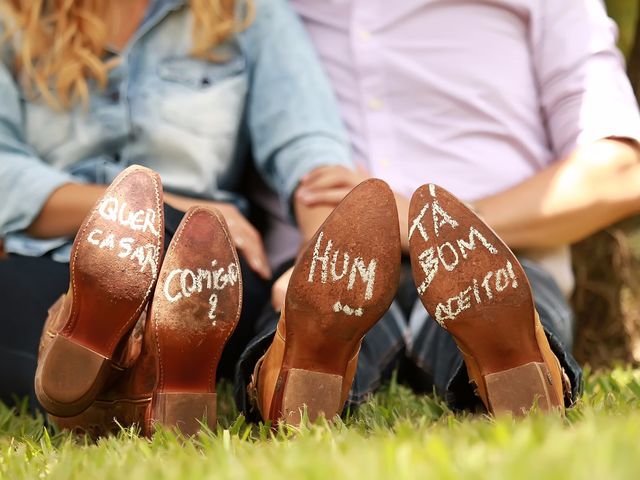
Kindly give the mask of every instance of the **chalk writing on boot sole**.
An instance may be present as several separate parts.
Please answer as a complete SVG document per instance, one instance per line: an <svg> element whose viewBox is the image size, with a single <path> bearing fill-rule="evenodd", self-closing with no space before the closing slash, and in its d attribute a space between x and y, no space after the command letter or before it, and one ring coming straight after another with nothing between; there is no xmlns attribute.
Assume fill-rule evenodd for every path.
<svg viewBox="0 0 640 480"><path fill-rule="evenodd" d="M431 204L425 203L420 212L413 220L409 232L409 239L411 239L417 230L425 241L429 241L429 236L427 230L423 222L424 222L428 210L432 211L430 217L434 232L436 237L439 237L441 228L448 225L455 230L460 224L446 211L440 206L435 194L435 190L431 184L429 188L431 194L434 199Z"/></svg>
<svg viewBox="0 0 640 480"><path fill-rule="evenodd" d="M439 270L439 266L442 265L446 271L453 272L459 264L461 257L466 260L469 256L469 252L473 251L480 245L495 256L499 251L486 239L482 233L472 226L469 229L468 237L462 237L450 242L444 242L440 245L436 247L430 247L424 250L418 257L418 262L426 276L418 287L418 292L420 295L424 294L435 277Z"/></svg>
<svg viewBox="0 0 640 480"><path fill-rule="evenodd" d="M346 252L342 252L338 249L333 249L334 243L330 238L323 247L324 232L320 231L315 244L307 281L311 283L315 281L317 266L320 265L319 278L322 284L347 281L347 290L353 290L358 278L365 284L364 300L370 300L373 296L377 264L377 259L371 259L367 264L364 259ZM344 308L352 309L347 306L341 307L335 312L342 311L350 315ZM335 305L342 304L338 301Z"/></svg>
<svg viewBox="0 0 640 480"><path fill-rule="evenodd" d="M423 296L427 291L442 267L447 272L453 272L472 257L476 250L486 256L485 250L492 255L498 255L498 250L475 226L470 226L467 233L460 232L460 223L448 212L440 206L437 196L437 189L433 184L429 184L430 203L425 203L420 212L413 220L409 233L410 241L417 231L425 242L429 241L431 232L438 239L443 228L447 226L456 232L449 231L443 240L439 244L428 246L418 255L416 260L425 277L417 287L418 295ZM433 315L436 321L444 327L446 322L454 319L462 312L471 308L473 303L480 304L490 300L510 287L517 288L518 284L511 261L507 261L506 266L497 270L487 272L482 278L473 278L466 288L445 301L437 304ZM461 280L451 277L452 281L457 283ZM416 246L413 242L412 249ZM426 214L430 211L431 215Z"/></svg>
<svg viewBox="0 0 640 480"><path fill-rule="evenodd" d="M87 235L87 241L100 249L105 249L112 250L119 249L117 256L124 259L126 258L137 261L140 266L140 272L144 272L147 266L149 266L154 277L157 273L157 260L159 252L158 246L153 244L147 243L143 245L136 245L136 239L129 237L119 238L113 233L105 233L100 228L95 228Z"/></svg>
<svg viewBox="0 0 640 480"><path fill-rule="evenodd" d="M348 315L354 315L359 317L363 315L364 311L362 307L354 308L347 305L342 305L339 301L334 304L333 308L334 312L342 312Z"/></svg>
<svg viewBox="0 0 640 480"><path fill-rule="evenodd" d="M165 297L170 303L174 303L200 293L206 290L213 292L209 298L209 302L210 308L208 314L209 318L215 326L216 312L218 301L217 291L222 291L228 286L233 286L239 281L239 270L238 266L235 262L231 262L226 268L216 268L217 264L217 260L211 261L211 268L198 268L194 271L187 268L180 268L170 271L165 280L162 289Z"/></svg>
<svg viewBox="0 0 640 480"><path fill-rule="evenodd" d="M496 294L504 291L509 287L516 289L518 286L518 281L515 275L511 262L507 261L506 266L495 271L488 271L480 282L477 278L472 278L472 283L466 288L444 302L437 304L434 315L437 322L442 326L446 328L445 322L455 319L460 313L471 308L473 300L477 304L483 303L483 296L488 300L493 299Z"/></svg>
<svg viewBox="0 0 640 480"><path fill-rule="evenodd" d="M102 199L99 206L98 211L101 217L106 220L114 222L122 226L127 227L136 232L140 232L145 233L149 230L154 236L159 237L159 232L155 225L156 221L156 210L149 208L147 209L131 210L126 202L121 201L114 197L109 196Z"/></svg>

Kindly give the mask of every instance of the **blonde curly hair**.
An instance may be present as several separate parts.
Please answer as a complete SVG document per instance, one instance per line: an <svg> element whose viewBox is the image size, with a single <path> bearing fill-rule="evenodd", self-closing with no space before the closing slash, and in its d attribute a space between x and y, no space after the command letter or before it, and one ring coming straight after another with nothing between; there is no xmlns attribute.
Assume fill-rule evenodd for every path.
<svg viewBox="0 0 640 480"><path fill-rule="evenodd" d="M88 80L94 80L101 89L106 86L109 71L115 66L117 60L103 61L107 39L106 18L114 2L105 0L0 0L0 25L5 29L0 44L12 38L16 46L15 68L26 81L25 88L29 96L39 93L48 104L55 108L67 108L79 101L86 104L89 97ZM250 24L253 14L251 0L190 0L188 4L194 16L192 56L217 61L222 59L214 54L213 49ZM237 1L245 2L244 14L239 19Z"/></svg>

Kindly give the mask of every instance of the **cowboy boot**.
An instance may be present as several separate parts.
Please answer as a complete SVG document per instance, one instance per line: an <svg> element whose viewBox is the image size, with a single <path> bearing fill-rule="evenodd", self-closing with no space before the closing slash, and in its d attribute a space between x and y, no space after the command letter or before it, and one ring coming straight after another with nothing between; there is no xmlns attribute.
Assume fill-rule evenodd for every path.
<svg viewBox="0 0 640 480"><path fill-rule="evenodd" d="M47 420L62 430L69 430L79 434L87 434L95 439L110 433L115 433L123 426L141 423L148 400L144 395L137 398L131 395L130 381L131 369L139 359L143 344L143 334L145 329L147 310L144 310L129 336L124 339L120 348L120 352L111 364L111 375L103 391L98 394L95 399L84 411L77 415L68 417L61 417L47 413ZM41 352L55 335L56 327L54 320L56 316L55 311L62 303L62 297L50 309L48 319L41 340Z"/></svg>
<svg viewBox="0 0 640 480"><path fill-rule="evenodd" d="M138 325L125 351L132 357L141 344L141 352L134 365L110 388L101 394L85 412L73 418L53 420L59 427L87 432L94 436L117 430L121 425L139 424L144 435L152 435L156 424L179 428L184 435L195 434L203 424L215 429L216 421L216 370L224 346L234 330L239 318L242 299L242 284L238 258L223 217L216 211L195 207L186 213L170 244L161 268L158 282L145 322Z"/></svg>
<svg viewBox="0 0 640 480"><path fill-rule="evenodd" d="M42 344L35 379L35 390L39 401L48 412L60 416L71 416L80 413L92 403L98 393L103 390L113 373L114 361L125 337L130 332L146 305L156 281L162 251L164 228L162 201L162 189L159 176L147 168L132 166L123 171L113 182L85 219L74 241L70 263L71 278L68 293L62 296L51 317L43 336L48 337Z"/></svg>
<svg viewBox="0 0 640 480"><path fill-rule="evenodd" d="M423 305L433 318L452 335L463 356L470 379L487 410L493 414L509 413L520 416L535 405L542 411L563 410L565 394L570 394L570 387L557 358L551 349L535 308L529 283L517 258L492 230L464 204L446 190L432 184L420 187L412 196L409 214L409 246L413 275Z"/></svg>
<svg viewBox="0 0 640 480"><path fill-rule="evenodd" d="M297 261L288 286L285 303L273 342L256 367L249 392L265 420L299 424L304 406L312 422L320 415L330 418L342 411L354 378L360 346L363 338L387 310L395 295L399 280L401 250L397 212L393 194L384 181L373 179L361 183L342 201L319 229Z"/></svg>

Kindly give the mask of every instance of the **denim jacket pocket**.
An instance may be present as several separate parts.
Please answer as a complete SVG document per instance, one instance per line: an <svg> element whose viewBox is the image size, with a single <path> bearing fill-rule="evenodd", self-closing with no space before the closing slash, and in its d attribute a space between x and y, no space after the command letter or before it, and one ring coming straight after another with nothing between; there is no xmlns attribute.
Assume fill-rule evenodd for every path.
<svg viewBox="0 0 640 480"><path fill-rule="evenodd" d="M21 95L21 102L23 106L24 121L23 122L25 139L28 144L34 148L39 157L46 160L49 157L61 146L71 139L73 132L73 115L72 111L57 111L47 105L41 97L31 98Z"/></svg>
<svg viewBox="0 0 640 480"><path fill-rule="evenodd" d="M159 66L158 74L163 84L164 95L159 100L162 118L171 124L193 134L210 138L236 136L238 126L244 106L248 82L245 72L245 62L243 57L237 56L224 63L216 63L190 58L179 58L166 60Z"/></svg>
<svg viewBox="0 0 640 480"><path fill-rule="evenodd" d="M177 83L191 88L198 91L206 91L228 78L236 76L244 72L246 68L244 57L239 56L235 56L226 62L215 63L204 60L186 57L170 58L163 61L158 68L158 75L164 80Z"/></svg>

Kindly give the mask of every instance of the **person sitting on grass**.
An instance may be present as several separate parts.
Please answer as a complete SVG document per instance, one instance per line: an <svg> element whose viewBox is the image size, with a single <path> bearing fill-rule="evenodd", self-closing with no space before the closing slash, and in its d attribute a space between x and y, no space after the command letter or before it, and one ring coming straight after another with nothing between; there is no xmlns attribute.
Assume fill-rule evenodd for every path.
<svg viewBox="0 0 640 480"><path fill-rule="evenodd" d="M400 375L419 391L438 391L456 408L479 406L474 374L451 334L438 325L437 301L426 315L408 271L409 237L416 239L415 215L409 215L409 198L423 182L436 182L464 200L518 255L532 288L537 312L554 351L561 361L571 385L567 406L580 397L582 372L570 354L575 326L572 310L566 301L573 283L568 245L640 210L640 116L616 43L616 28L599 0L558 0L551 2L401 0L393 3L376 0L346 0L339 2L291 0L304 22L334 87L350 136L358 172L340 168L322 168L302 180L297 196L305 204L335 206L346 193L368 176L383 178L393 187L400 215L405 270L396 300L380 323L365 337L349 402L353 406L365 400L400 365ZM249 360L262 354L276 325L274 320L264 331L265 342L254 342L254 350L244 356ZM283 304L287 284L284 278L273 287L277 305Z"/></svg>
<svg viewBox="0 0 640 480"><path fill-rule="evenodd" d="M238 353L253 334L253 322L268 300L271 272L259 233L248 218L247 202L239 187L247 167L245 150L251 148L256 167L298 217L300 228L309 238L330 209L303 206L293 194L301 178L323 165L351 165L348 144L333 96L301 25L284 0L229 1L225 0L109 0L0 1L0 231L7 257L0 260L0 293L4 306L0 324L0 361L8 367L0 371L0 399L10 404L16 396L32 395L39 340L49 307L68 289L71 242L96 201L104 196L108 185L129 165L140 164L159 172L164 186L164 234L168 245L186 211L194 205L217 209L225 218L235 245L239 247L245 302L240 322L220 363L220 375L232 377ZM146 262L146 250L140 253L126 235L121 254ZM133 225L159 227L160 214L133 218ZM103 214L127 217L126 201L105 207ZM114 240L105 233L96 233L90 238L107 250Z"/></svg>

